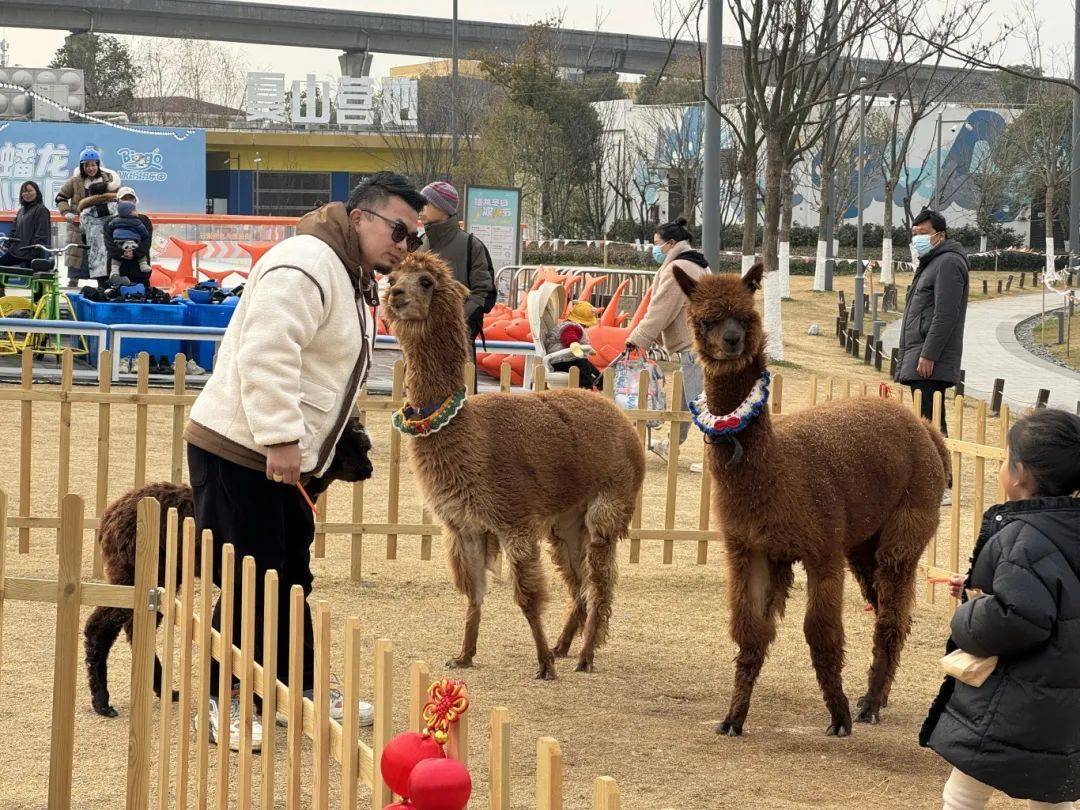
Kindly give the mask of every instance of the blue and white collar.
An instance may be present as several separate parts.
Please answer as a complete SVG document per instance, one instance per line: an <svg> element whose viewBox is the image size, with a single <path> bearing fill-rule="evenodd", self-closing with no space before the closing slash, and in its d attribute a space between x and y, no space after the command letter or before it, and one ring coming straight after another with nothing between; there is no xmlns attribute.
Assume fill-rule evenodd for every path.
<svg viewBox="0 0 1080 810"><path fill-rule="evenodd" d="M705 435L707 439L716 439L733 436L745 429L750 422L765 408L768 400L771 376L769 371L765 370L743 402L731 413L721 416L713 414L708 410L707 396L704 392L693 402L689 406L695 424Z"/></svg>

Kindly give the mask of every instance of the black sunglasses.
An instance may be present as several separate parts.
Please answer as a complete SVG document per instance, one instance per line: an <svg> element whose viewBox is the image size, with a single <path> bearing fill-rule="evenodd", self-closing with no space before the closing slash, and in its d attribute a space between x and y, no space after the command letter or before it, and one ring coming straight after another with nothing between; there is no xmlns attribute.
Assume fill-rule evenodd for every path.
<svg viewBox="0 0 1080 810"><path fill-rule="evenodd" d="M406 242L406 247L408 252L414 252L419 248L422 243L422 239L417 234L409 232L405 223L400 220L392 220L376 212L369 209L359 209L364 212L380 219L392 226L391 237L394 243Z"/></svg>

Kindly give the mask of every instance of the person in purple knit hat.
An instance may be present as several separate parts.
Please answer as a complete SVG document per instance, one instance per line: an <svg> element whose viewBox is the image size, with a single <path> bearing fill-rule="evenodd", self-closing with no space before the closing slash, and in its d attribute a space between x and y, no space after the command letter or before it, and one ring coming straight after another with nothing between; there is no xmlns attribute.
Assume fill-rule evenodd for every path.
<svg viewBox="0 0 1080 810"><path fill-rule="evenodd" d="M469 288L470 294L464 305L466 322L473 342L483 328L483 316L494 307L496 295L494 280L494 270L488 250L479 238L464 231L460 224L459 208L460 200L457 190L449 182L439 181L428 185L420 192L427 202L420 214L420 220L424 227L424 235L420 250L434 252L450 266L456 280ZM472 343L474 365L476 343Z"/></svg>

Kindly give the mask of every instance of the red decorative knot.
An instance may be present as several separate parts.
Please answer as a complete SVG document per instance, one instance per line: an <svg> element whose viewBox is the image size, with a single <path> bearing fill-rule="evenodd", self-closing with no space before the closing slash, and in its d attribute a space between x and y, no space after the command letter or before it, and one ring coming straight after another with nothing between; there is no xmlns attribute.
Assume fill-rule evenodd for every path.
<svg viewBox="0 0 1080 810"><path fill-rule="evenodd" d="M444 743L448 737L448 731L451 724L457 721L469 706L468 690L464 681L448 679L443 679L432 684L429 689L429 699L423 709L422 715L428 731L434 735L437 742Z"/></svg>

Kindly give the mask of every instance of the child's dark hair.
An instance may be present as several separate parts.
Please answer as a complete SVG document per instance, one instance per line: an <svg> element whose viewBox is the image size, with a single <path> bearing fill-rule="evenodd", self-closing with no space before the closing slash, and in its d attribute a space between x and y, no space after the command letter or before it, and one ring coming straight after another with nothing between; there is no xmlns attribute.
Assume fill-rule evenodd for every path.
<svg viewBox="0 0 1080 810"><path fill-rule="evenodd" d="M1039 496L1050 497L1071 495L1080 490L1080 416L1058 409L1041 409L1018 421L1008 432L1009 464L1021 463L1033 479Z"/></svg>
<svg viewBox="0 0 1080 810"><path fill-rule="evenodd" d="M684 241L690 242L693 236L687 227L687 220L684 218L680 218L674 221L662 224L657 227L656 232L664 242L671 241L679 242Z"/></svg>

